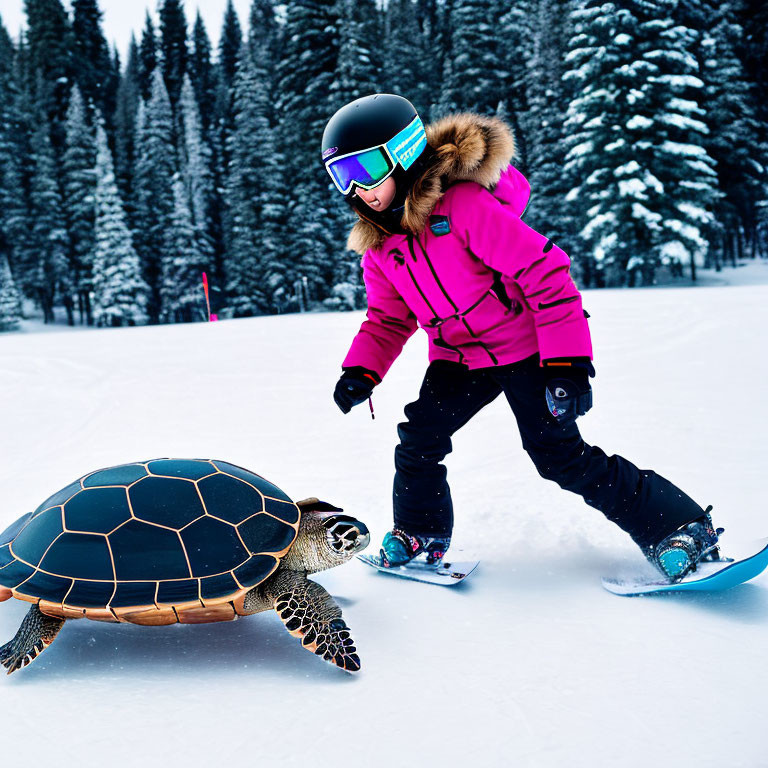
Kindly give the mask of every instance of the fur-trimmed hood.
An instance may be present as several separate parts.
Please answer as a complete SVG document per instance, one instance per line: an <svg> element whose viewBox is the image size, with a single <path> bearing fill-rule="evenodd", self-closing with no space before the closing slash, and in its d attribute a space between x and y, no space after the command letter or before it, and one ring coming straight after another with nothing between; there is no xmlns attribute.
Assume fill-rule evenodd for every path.
<svg viewBox="0 0 768 768"><path fill-rule="evenodd" d="M419 235L425 227L428 217L449 184L458 181L473 181L492 191L515 154L515 144L511 129L502 120L469 113L451 114L426 127L428 145L434 150L434 156L429 166L413 185L406 200L401 225L406 229ZM359 217L349 236L347 247L363 255L368 249L377 247L388 237L384 231L369 221Z"/></svg>

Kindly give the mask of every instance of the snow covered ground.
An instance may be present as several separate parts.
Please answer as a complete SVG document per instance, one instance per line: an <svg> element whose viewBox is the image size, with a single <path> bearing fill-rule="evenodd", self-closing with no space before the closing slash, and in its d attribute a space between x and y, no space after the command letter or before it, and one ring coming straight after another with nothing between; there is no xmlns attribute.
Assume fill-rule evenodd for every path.
<svg viewBox="0 0 768 768"><path fill-rule="evenodd" d="M501 399L480 413L456 438L448 467L455 501L457 546L484 559L477 573L461 587L448 589L395 580L355 562L316 577L339 599L361 652L363 672L347 676L301 649L272 613L225 624L152 628L70 621L49 650L29 668L0 682L3 764L113 765L408 766L421 763L484 766L768 766L765 693L768 688L768 574L727 593L623 600L602 590L599 576L643 564L630 542L598 513L537 475L522 449L512 416ZM364 406L343 417L330 399L340 362L363 314L353 313L273 317L208 324L66 333L23 333L0 336L0 400L3 404L0 474L0 529L72 479L98 467L158 456L222 458L256 470L297 498L316 494L367 521L376 540L388 529L394 433L405 403L415 398L425 365L426 338L417 334L375 395L376 421ZM714 504L716 521L733 539L765 536L766 426L764 381L768 380L768 265L753 264L736 270L736 286L584 292L596 349L595 408L581 421L585 439L666 475L703 504ZM14 600L0 606L0 641L12 637L28 606Z"/></svg>

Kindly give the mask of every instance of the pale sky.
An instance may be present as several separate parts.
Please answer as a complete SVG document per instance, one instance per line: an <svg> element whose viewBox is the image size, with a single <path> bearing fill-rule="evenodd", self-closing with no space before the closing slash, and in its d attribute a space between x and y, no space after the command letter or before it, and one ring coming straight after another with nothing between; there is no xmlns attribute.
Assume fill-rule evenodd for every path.
<svg viewBox="0 0 768 768"><path fill-rule="evenodd" d="M110 46L116 43L124 65L131 33L134 32L139 41L143 27L146 10L149 9L156 24L158 0L99 0L99 6L103 12L102 25L105 36ZM226 0L184 0L185 13L191 30L198 7L215 50L217 45L226 5ZM24 0L0 0L0 18L11 36L16 39L26 21L23 10ZM247 30L247 20L251 2L247 0L232 0L245 34ZM64 6L71 11L71 0L63 0Z"/></svg>

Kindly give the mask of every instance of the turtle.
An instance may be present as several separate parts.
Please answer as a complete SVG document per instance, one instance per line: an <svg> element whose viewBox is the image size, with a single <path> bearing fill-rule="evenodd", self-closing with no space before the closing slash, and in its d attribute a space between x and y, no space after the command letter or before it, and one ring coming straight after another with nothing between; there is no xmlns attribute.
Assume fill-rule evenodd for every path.
<svg viewBox="0 0 768 768"><path fill-rule="evenodd" d="M94 471L66 486L0 534L0 601L13 597L33 603L14 638L0 648L0 661L10 674L30 663L53 642L66 620L81 618L152 626L217 622L274 609L291 635L299 639L303 647L348 672L360 670L360 660L339 606L325 589L306 575L343 564L365 548L371 539L366 525L331 504L312 497L295 503L278 487L254 472L221 460L163 458L114 466Z"/></svg>

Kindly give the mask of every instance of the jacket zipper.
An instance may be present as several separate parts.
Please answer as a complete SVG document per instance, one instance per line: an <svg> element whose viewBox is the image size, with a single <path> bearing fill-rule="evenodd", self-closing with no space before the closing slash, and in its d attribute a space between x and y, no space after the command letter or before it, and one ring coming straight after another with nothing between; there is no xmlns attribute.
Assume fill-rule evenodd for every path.
<svg viewBox="0 0 768 768"><path fill-rule="evenodd" d="M452 299L441 282L424 246L418 238L410 233L405 236L413 262L417 260L412 241L416 240L437 285L456 313L455 317L461 321L469 333L476 341L470 343L481 347L487 354L493 365L498 365L498 360L487 345L479 339L469 325L464 316L478 306L486 296L491 293L491 289L487 290L466 312L460 313L457 305ZM445 340L440 329L441 323L436 326L440 343L437 345L455 352L459 355L460 363L464 363L465 357L458 345L452 345ZM436 319L442 320L430 303L418 283L409 265L408 266L408 273L417 290Z"/></svg>

